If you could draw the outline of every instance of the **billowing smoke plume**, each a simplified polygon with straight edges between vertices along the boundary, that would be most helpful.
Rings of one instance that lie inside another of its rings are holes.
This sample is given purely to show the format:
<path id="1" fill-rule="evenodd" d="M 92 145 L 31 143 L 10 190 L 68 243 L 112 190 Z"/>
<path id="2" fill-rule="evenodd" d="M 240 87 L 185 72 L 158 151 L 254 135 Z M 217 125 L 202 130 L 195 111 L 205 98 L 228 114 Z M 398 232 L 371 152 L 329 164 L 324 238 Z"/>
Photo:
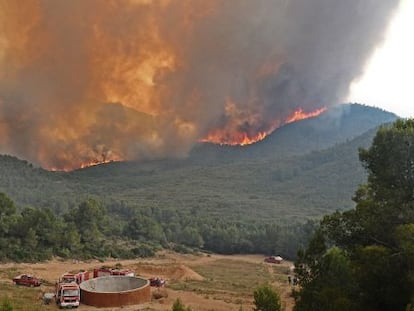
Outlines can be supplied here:
<path id="1" fill-rule="evenodd" d="M 204 1 L 184 0 L 122 0 L 112 1 L 90 0 L 36 0 L 18 1 L 0 0 L 0 152 L 16 155 L 48 168 L 75 168 L 86 162 L 151 158 L 185 155 L 194 143 L 212 133 L 230 139 L 240 131 L 252 136 L 274 129 L 301 107 L 305 113 L 338 103 L 347 93 L 350 82 L 359 75 L 369 55 L 381 40 L 390 17 L 398 3 L 394 0 L 213 0 Z"/>

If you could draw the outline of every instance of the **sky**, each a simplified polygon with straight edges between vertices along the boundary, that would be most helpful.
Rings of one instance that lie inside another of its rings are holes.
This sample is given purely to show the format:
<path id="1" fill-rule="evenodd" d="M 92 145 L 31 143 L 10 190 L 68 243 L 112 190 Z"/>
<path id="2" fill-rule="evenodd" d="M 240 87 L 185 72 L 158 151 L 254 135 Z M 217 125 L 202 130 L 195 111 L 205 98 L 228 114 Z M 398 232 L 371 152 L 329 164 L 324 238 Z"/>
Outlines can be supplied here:
<path id="1" fill-rule="evenodd" d="M 414 74 L 414 0 L 403 0 L 391 23 L 390 24 L 383 44 L 378 47 L 367 64 L 363 76 L 351 85 L 348 101 L 361 103 L 381 108 L 394 113 L 403 118 L 414 118 L 414 94 L 413 90 Z"/>

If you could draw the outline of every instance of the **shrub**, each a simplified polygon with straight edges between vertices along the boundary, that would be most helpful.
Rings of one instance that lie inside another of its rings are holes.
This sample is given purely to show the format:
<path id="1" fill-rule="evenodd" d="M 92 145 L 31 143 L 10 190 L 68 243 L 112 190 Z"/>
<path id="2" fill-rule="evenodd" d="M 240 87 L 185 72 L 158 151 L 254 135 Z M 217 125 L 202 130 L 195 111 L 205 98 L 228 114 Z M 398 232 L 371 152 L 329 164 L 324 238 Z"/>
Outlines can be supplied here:
<path id="1" fill-rule="evenodd" d="M 177 298 L 174 303 L 172 309 L 172 311 L 191 311 L 191 308 L 190 307 L 186 307 L 181 301 L 179 298 Z"/>
<path id="2" fill-rule="evenodd" d="M 262 285 L 255 290 L 253 296 L 254 294 L 254 304 L 255 306 L 254 311 L 281 311 L 281 301 L 278 293 L 272 289 L 269 285 Z"/>

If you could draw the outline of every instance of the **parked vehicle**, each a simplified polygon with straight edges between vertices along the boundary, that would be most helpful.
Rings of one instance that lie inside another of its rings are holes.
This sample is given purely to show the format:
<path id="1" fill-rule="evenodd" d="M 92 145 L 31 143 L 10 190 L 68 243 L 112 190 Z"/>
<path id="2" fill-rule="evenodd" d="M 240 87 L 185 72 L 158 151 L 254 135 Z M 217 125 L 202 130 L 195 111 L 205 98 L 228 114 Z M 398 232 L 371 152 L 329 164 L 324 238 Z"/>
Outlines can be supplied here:
<path id="1" fill-rule="evenodd" d="M 97 277 L 113 275 L 124 276 L 135 276 L 135 273 L 132 271 L 128 269 L 123 269 L 105 268 L 100 268 L 98 269 L 94 269 L 93 273 L 93 277 L 95 278 Z"/>
<path id="2" fill-rule="evenodd" d="M 81 271 L 77 272 L 69 272 L 62 275 L 60 280 L 59 281 L 59 282 L 64 283 L 69 283 L 74 282 L 78 284 L 79 284 L 87 280 L 89 280 L 89 271 Z"/>
<path id="3" fill-rule="evenodd" d="M 60 308 L 76 308 L 79 306 L 80 302 L 80 290 L 79 285 L 75 282 L 66 283 L 62 282 L 63 283 L 57 283 L 56 288 L 56 292 L 55 297 L 56 303 L 59 307 Z"/>
<path id="4" fill-rule="evenodd" d="M 32 275 L 24 274 L 20 274 L 22 275 L 16 276 L 17 277 L 13 278 L 13 282 L 17 285 L 30 286 L 30 287 L 39 286 L 41 285 L 41 283 L 40 279 L 37 278 Z"/>
<path id="5" fill-rule="evenodd" d="M 279 256 L 269 256 L 264 259 L 264 262 L 270 263 L 274 263 L 279 264 L 283 261 L 283 258 Z"/>
<path id="6" fill-rule="evenodd" d="M 154 277 L 149 279 L 150 283 L 150 286 L 157 287 L 164 287 L 166 282 L 165 281 L 164 279 L 158 277 Z"/>
<path id="7" fill-rule="evenodd" d="M 135 275 L 136 274 L 132 271 L 128 269 L 112 269 L 111 271 L 111 275 L 125 276 L 129 276 L 134 277 Z"/>

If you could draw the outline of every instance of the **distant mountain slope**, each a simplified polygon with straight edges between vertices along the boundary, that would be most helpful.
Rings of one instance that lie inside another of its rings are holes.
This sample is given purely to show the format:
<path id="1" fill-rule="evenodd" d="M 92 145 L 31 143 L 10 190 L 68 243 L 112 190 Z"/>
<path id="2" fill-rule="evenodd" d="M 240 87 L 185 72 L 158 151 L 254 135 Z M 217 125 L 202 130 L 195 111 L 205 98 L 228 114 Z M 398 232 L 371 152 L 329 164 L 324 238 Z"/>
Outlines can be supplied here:
<path id="1" fill-rule="evenodd" d="M 392 122 L 398 118 L 395 114 L 387 112 L 383 110 L 358 104 L 344 104 L 332 108 L 319 116 L 292 123 L 281 128 L 261 142 L 252 146 L 252 149 L 255 149 L 261 153 L 269 155 L 275 152 L 303 154 L 315 150 L 320 150 L 353 138 L 381 124 Z"/>
<path id="2" fill-rule="evenodd" d="M 313 151 L 325 149 L 331 146 L 351 139 L 365 132 L 382 124 L 394 121 L 398 118 L 395 114 L 376 108 L 358 104 L 345 104 L 330 108 L 324 113 L 314 118 L 311 118 L 288 124 L 278 129 L 261 141 L 249 146 L 242 147 L 220 146 L 209 144 L 202 144 L 197 146 L 193 151 L 190 158 L 200 160 L 207 160 L 211 159 L 224 161 L 228 160 L 233 161 L 235 156 L 252 158 L 259 157 L 279 158 L 293 155 L 304 154 Z"/>
<path id="3" fill-rule="evenodd" d="M 0 156 L 0 191 L 5 192 L 20 205 L 47 206 L 61 212 L 88 196 L 96 196 L 116 209 L 119 202 L 138 207 L 151 207 L 164 210 L 177 209 L 196 215 L 216 216 L 236 220 L 265 221 L 277 219 L 283 222 L 320 216 L 333 210 L 349 208 L 353 205 L 351 198 L 358 184 L 365 181 L 365 174 L 358 160 L 358 147 L 369 147 L 375 132 L 375 127 L 383 123 L 393 121 L 397 116 L 378 109 L 357 105 L 344 105 L 337 109 L 345 109 L 345 113 L 332 110 L 317 118 L 304 120 L 286 126 L 278 130 L 261 143 L 247 147 L 224 147 L 207 144 L 196 148 L 187 159 L 138 162 L 115 162 L 66 173 L 55 173 L 32 167 L 26 162 L 7 156 Z M 332 118 L 336 112 L 340 118 Z"/>

